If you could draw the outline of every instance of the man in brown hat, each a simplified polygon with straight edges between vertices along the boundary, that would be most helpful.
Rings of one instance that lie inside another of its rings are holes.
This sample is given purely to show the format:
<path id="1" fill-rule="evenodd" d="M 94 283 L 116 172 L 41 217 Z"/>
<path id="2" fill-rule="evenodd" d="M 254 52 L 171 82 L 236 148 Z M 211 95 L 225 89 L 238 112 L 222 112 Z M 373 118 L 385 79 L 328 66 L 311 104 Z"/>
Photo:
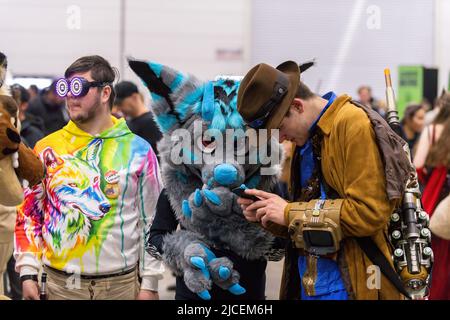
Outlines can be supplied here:
<path id="1" fill-rule="evenodd" d="M 292 239 L 287 249 L 280 295 L 280 299 L 403 299 L 402 295 L 366 254 L 366 249 L 360 242 L 361 237 L 373 244 L 380 256 L 392 267 L 392 253 L 387 238 L 387 229 L 390 215 L 400 201 L 387 196 L 386 181 L 382 157 L 377 146 L 374 130 L 366 112 L 354 103 L 348 95 L 337 96 L 331 92 L 322 97 L 315 94 L 300 80 L 300 68 L 294 61 L 287 61 L 275 68 L 265 64 L 260 64 L 251 69 L 242 80 L 238 94 L 238 110 L 248 125 L 255 129 L 278 129 L 280 142 L 288 140 L 297 145 L 292 159 L 290 185 L 291 203 L 274 194 L 254 189 L 246 190 L 247 194 L 257 196 L 261 201 L 255 201 L 245 198 L 237 199 L 249 221 L 259 222 L 275 234 Z"/>

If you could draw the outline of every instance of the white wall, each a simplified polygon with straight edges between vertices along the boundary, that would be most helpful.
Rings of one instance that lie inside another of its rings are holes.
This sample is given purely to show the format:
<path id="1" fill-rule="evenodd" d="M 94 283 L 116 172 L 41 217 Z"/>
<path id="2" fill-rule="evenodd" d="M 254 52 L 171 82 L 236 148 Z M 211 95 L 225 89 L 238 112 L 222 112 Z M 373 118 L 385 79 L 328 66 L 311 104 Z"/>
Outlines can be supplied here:
<path id="1" fill-rule="evenodd" d="M 76 1 L 66 0 L 53 1 L 47 0 L 42 1 L 22 0 L 0 0 L 0 10 L 1 14 L 0 27 L 1 50 L 8 56 L 10 69 L 14 75 L 41 75 L 60 76 L 68 65 L 78 57 L 89 54 L 98 54 L 102 55 L 113 63 L 117 63 L 118 59 L 119 1 L 108 1 L 104 0 L 98 1 L 80 0 Z M 70 17 L 66 10 L 72 5 L 78 5 L 81 11 L 80 29 L 68 29 L 67 22 Z"/>
<path id="2" fill-rule="evenodd" d="M 127 36 L 126 49 L 127 53 L 137 58 L 149 58 L 195 74 L 204 78 L 213 77 L 219 73 L 239 74 L 245 71 L 246 64 L 244 55 L 246 30 L 246 23 L 249 12 L 248 1 L 235 0 L 227 1 L 196 0 L 192 1 L 179 0 L 173 1 L 129 1 L 127 12 L 126 32 Z M 232 50 L 241 50 L 242 55 L 234 60 L 220 60 L 216 54 L 219 49 Z"/>
<path id="3" fill-rule="evenodd" d="M 434 53 L 436 65 L 439 67 L 439 87 L 438 92 L 440 92 L 442 88 L 448 89 L 449 82 L 450 62 L 450 0 L 435 0 L 435 34 Z"/>
<path id="4" fill-rule="evenodd" d="M 217 0 L 125 0 L 125 40 L 123 53 L 136 58 L 149 59 L 170 65 L 181 70 L 193 73 L 201 78 L 212 78 L 218 74 L 242 74 L 247 69 L 249 56 L 248 51 L 250 0 L 227 0 L 226 2 Z M 0 50 L 8 54 L 10 68 L 14 75 L 39 75 L 60 76 L 68 65 L 78 57 L 89 54 L 100 54 L 118 68 L 126 62 L 122 53 L 120 38 L 122 0 L 42 0 L 38 1 L 26 0 L 0 0 Z M 66 12 L 73 4 L 80 9 L 80 29 L 73 28 L 76 14 Z M 217 50 L 242 51 L 236 57 L 218 57 Z M 133 77 L 129 70 L 124 69 L 122 79 Z"/>
<path id="5" fill-rule="evenodd" d="M 8 55 L 12 72 L 16 75 L 60 76 L 68 65 L 76 58 L 88 54 L 99 54 L 105 56 L 116 67 L 126 66 L 124 56 L 155 60 L 194 74 L 203 79 L 212 78 L 218 74 L 244 74 L 252 65 L 264 61 L 275 65 L 286 59 L 302 61 L 317 57 L 317 66 L 303 75 L 303 79 L 314 89 L 324 92 L 331 89 L 356 95 L 356 87 L 365 83 L 372 86 L 377 97 L 382 98 L 384 94 L 383 68 L 392 68 L 394 84 L 397 79 L 397 65 L 402 64 L 423 64 L 429 66 L 439 66 L 441 87 L 447 84 L 450 67 L 450 0 L 281 0 L 95 0 L 0 0 L 0 49 Z M 66 11 L 73 5 L 78 6 L 80 13 L 80 29 L 69 28 L 67 24 L 73 21 L 74 15 Z M 379 9 L 380 26 L 367 27 L 374 15 L 372 5 Z M 125 44 L 122 52 L 120 37 L 121 14 L 125 17 Z M 228 59 L 217 55 L 220 49 L 241 53 Z M 136 79 L 130 71 L 124 68 L 121 79 Z M 126 10 L 121 12 L 122 1 Z"/>
<path id="6" fill-rule="evenodd" d="M 252 53 L 251 60 L 253 64 L 264 61 L 275 65 L 287 59 L 303 62 L 317 57 L 317 66 L 304 74 L 303 79 L 313 89 L 323 93 L 329 90 L 333 90 L 339 93 L 345 92 L 355 97 L 357 87 L 363 84 L 373 86 L 375 97 L 384 98 L 384 68 L 390 67 L 393 75 L 393 82 L 397 84 L 397 66 L 401 64 L 423 64 L 427 66 L 434 66 L 433 42 L 434 34 L 433 26 L 434 1 L 412 0 L 342 0 L 338 1 L 326 0 L 281 0 L 277 1 L 265 0 L 252 0 Z"/>

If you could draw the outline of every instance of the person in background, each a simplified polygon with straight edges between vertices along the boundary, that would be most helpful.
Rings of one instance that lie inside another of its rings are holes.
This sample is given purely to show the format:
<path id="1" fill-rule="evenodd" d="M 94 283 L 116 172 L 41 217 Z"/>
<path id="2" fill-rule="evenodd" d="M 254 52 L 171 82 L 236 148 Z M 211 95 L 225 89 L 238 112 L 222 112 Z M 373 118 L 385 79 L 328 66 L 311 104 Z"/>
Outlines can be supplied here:
<path id="1" fill-rule="evenodd" d="M 29 86 L 28 90 L 27 90 L 30 96 L 29 100 L 33 100 L 35 98 L 39 95 L 40 91 L 39 88 L 35 85 L 33 84 Z"/>
<path id="2" fill-rule="evenodd" d="M 428 126 L 432 124 L 440 112 L 442 105 L 442 100 L 447 93 L 448 92 L 444 89 L 443 89 L 440 96 L 439 97 L 435 99 L 434 108 L 431 109 L 426 111 L 425 118 L 425 126 Z"/>
<path id="3" fill-rule="evenodd" d="M 386 110 L 383 107 L 378 101 L 373 98 L 372 94 L 371 87 L 367 86 L 361 86 L 358 90 L 359 102 L 371 108 L 378 113 L 384 118 L 386 114 Z"/>
<path id="4" fill-rule="evenodd" d="M 28 108 L 30 98 L 29 91 L 22 86 L 18 84 L 11 85 L 11 92 L 17 103 L 19 107 L 19 118 L 21 122 L 21 130 L 20 134 L 24 141 L 30 148 L 34 148 L 35 144 L 41 139 L 45 136 L 44 131 L 44 124 L 42 119 L 32 114 L 27 114 L 26 112 Z"/>
<path id="5" fill-rule="evenodd" d="M 128 126 L 132 132 L 141 137 L 151 144 L 152 148 L 158 156 L 157 146 L 157 142 L 163 137 L 156 123 L 153 118 L 153 115 L 145 105 L 143 95 L 139 92 L 137 87 L 134 83 L 127 81 L 122 81 L 115 86 L 116 95 L 115 104 L 120 112 L 126 117 Z"/>
<path id="6" fill-rule="evenodd" d="M 416 154 L 414 160 L 414 164 L 417 169 L 418 177 L 423 190 L 422 202 L 425 210 L 431 217 L 440 201 L 446 197 L 450 191 L 450 179 L 449 181 L 450 165 L 449 157 L 450 151 L 450 93 L 444 91 L 436 103 L 439 111 L 431 125 L 428 125 L 423 131 L 418 142 Z M 433 234 L 432 239 L 432 245 L 434 253 L 434 260 L 430 299 L 434 300 L 441 299 L 450 300 L 450 275 L 449 271 L 450 259 L 450 241 L 442 239 Z"/>
<path id="7" fill-rule="evenodd" d="M 414 148 L 417 142 L 424 127 L 425 109 L 421 104 L 412 104 L 407 107 L 405 111 L 404 116 L 401 122 L 401 136 L 408 143 L 411 153 L 412 158 L 415 150 Z"/>
<path id="8" fill-rule="evenodd" d="M 414 159 L 414 164 L 417 169 L 419 174 L 419 178 L 423 178 L 427 174 L 425 166 L 425 162 L 430 150 L 430 148 L 440 137 L 444 128 L 444 125 L 447 120 L 450 119 L 450 93 L 446 92 L 441 95 L 436 104 L 435 109 L 438 109 L 438 114 L 434 118 L 433 122 L 425 127 L 420 136 L 419 140 L 417 144 L 416 151 Z"/>
<path id="9" fill-rule="evenodd" d="M 69 119 L 67 112 L 65 108 L 65 103 L 63 99 L 57 95 L 56 90 L 56 79 L 50 86 L 42 90 L 42 91 L 37 97 L 32 100 L 30 100 L 27 112 L 29 114 L 36 117 L 40 117 L 44 123 L 44 134 L 47 135 L 52 133 L 60 129 L 66 125 Z"/>
<path id="10" fill-rule="evenodd" d="M 419 181 L 423 187 L 423 192 L 422 201 L 424 209 L 431 217 L 439 203 L 450 194 L 450 117 L 442 124 L 435 124 L 436 128 L 432 132 L 431 140 L 428 145 L 429 152 L 426 156 L 424 164 L 417 162 L 416 163 L 423 166 L 418 168 Z M 434 234 L 432 236 L 432 246 L 434 255 L 434 259 L 430 297 L 431 300 L 450 300 L 450 241 L 440 238 Z M 424 150 L 420 149 L 421 161 Z"/>

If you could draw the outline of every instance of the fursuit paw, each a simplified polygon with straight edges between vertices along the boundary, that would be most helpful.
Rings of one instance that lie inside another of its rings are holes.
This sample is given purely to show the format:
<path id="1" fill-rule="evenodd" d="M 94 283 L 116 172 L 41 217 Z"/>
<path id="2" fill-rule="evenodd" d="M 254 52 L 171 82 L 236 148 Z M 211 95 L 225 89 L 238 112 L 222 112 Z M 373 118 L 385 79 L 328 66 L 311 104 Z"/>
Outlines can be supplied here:
<path id="1" fill-rule="evenodd" d="M 182 212 L 185 218 L 189 220 L 195 219 L 196 216 L 199 217 L 206 215 L 210 215 L 211 211 L 220 215 L 225 216 L 231 213 L 233 209 L 234 195 L 230 190 L 224 187 L 217 187 L 213 189 L 204 189 L 202 190 L 198 189 L 190 195 L 189 200 L 183 200 L 182 205 Z"/>
<path id="2" fill-rule="evenodd" d="M 215 284 L 221 288 L 230 292 L 235 295 L 242 295 L 247 291 L 239 283 L 240 276 L 238 272 L 233 268 L 233 263 L 226 257 L 212 259 L 209 263 L 209 268 L 212 279 Z"/>
<path id="3" fill-rule="evenodd" d="M 184 253 L 184 281 L 187 287 L 201 298 L 205 300 L 210 300 L 211 298 L 209 291 L 211 289 L 212 283 L 211 276 L 208 267 L 208 262 L 211 257 L 210 255 L 214 256 L 210 250 L 204 245 L 198 243 L 194 243 L 186 246 Z"/>
<path id="4" fill-rule="evenodd" d="M 201 192 L 200 189 L 196 189 L 196 191 L 191 194 L 189 198 L 189 200 L 183 200 L 182 205 L 182 212 L 185 218 L 189 220 L 192 219 L 193 213 L 193 211 L 195 211 L 197 216 L 199 214 L 203 214 L 202 211 L 204 211 L 203 205 L 204 203 L 202 190 Z"/>

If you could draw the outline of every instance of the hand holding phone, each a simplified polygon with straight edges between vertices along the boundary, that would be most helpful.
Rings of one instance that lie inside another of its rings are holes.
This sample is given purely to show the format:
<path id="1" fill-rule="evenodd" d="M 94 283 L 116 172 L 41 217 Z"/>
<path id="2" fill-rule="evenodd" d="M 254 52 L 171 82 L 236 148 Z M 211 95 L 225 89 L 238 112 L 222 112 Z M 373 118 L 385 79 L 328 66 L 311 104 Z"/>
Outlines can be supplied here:
<path id="1" fill-rule="evenodd" d="M 253 195 L 250 195 L 244 192 L 247 190 L 241 187 L 238 187 L 231 190 L 231 191 L 239 197 L 240 197 L 248 199 L 255 201 L 258 201 L 262 199 L 260 199 Z"/>

